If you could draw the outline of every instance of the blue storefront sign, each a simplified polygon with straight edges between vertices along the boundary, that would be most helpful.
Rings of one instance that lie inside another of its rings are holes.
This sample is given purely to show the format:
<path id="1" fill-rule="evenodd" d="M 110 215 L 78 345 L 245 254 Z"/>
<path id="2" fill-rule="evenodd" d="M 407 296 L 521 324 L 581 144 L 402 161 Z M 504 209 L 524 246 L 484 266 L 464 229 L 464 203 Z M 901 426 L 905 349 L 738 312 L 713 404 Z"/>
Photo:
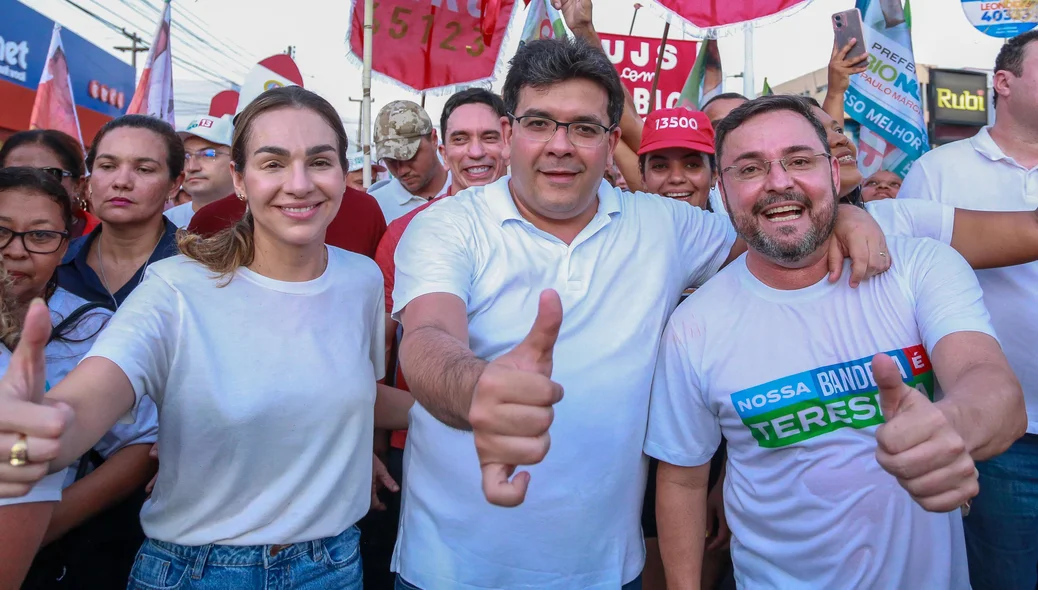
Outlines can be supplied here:
<path id="1" fill-rule="evenodd" d="M 135 72 L 133 67 L 64 27 L 61 34 L 67 58 L 76 105 L 94 110 L 109 117 L 116 117 L 124 113 L 132 97 L 135 87 Z M 0 0 L 0 83 L 7 82 L 35 90 L 40 82 L 55 22 L 16 0 Z"/>

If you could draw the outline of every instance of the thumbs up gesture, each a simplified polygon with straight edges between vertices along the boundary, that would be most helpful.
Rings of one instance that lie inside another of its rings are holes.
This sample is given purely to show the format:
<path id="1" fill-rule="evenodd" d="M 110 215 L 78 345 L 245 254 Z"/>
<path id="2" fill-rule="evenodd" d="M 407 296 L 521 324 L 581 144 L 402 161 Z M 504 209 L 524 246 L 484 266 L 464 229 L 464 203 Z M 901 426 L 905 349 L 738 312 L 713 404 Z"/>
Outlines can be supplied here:
<path id="1" fill-rule="evenodd" d="M 899 483 L 924 509 L 934 512 L 948 512 L 960 507 L 979 492 L 978 474 L 965 442 L 949 421 L 945 414 L 920 391 L 903 383 L 899 370 L 892 359 L 883 353 L 873 357 L 872 372 L 879 389 L 880 402 L 885 421 L 876 431 L 877 446 L 876 457 L 883 469 L 896 477 Z"/>
<path id="2" fill-rule="evenodd" d="M 17 497 L 27 494 L 35 483 L 48 474 L 50 461 L 57 457 L 60 449 L 60 440 L 71 411 L 64 403 L 53 407 L 41 403 L 45 386 L 45 362 L 44 349 L 50 336 L 51 326 L 50 312 L 43 300 L 35 300 L 29 308 L 20 341 L 14 352 L 7 371 L 0 380 L 0 497 Z"/>
<path id="3" fill-rule="evenodd" d="M 484 494 L 490 503 L 502 506 L 517 506 L 523 502 L 530 479 L 529 472 L 522 472 L 512 477 L 518 465 L 533 465 L 543 460 L 550 446 L 549 428 L 553 420 L 553 405 L 562 399 L 563 388 L 551 380 L 554 347 L 562 324 L 562 306 L 558 293 L 547 289 L 540 296 L 537 316 L 529 333 L 519 345 L 486 366 L 476 384 L 469 415 L 482 472 Z"/>

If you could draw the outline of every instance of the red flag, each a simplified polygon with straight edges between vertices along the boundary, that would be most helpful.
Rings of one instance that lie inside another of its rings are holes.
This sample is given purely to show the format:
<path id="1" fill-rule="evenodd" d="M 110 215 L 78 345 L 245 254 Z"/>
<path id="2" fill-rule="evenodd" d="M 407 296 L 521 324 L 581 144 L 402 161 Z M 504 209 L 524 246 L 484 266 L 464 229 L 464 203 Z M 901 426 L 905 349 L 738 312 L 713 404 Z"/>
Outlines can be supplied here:
<path id="1" fill-rule="evenodd" d="M 169 0 L 166 0 L 164 8 L 145 67 L 128 110 L 127 114 L 142 114 L 157 117 L 175 126 L 171 52 L 170 47 L 170 33 L 171 11 Z"/>
<path id="2" fill-rule="evenodd" d="M 492 79 L 501 57 L 502 43 L 517 0 L 489 0 L 485 7 L 480 0 L 422 3 L 411 0 L 380 0 L 374 3 L 372 71 L 418 92 L 463 84 L 471 84 Z M 351 58 L 362 64 L 363 44 L 364 0 L 353 0 L 351 24 L 348 36 Z M 485 43 L 484 26 L 493 26 L 492 43 Z M 494 8 L 491 4 L 499 6 L 496 17 L 492 16 Z"/>
<path id="3" fill-rule="evenodd" d="M 752 0 L 730 1 L 708 0 L 659 0 L 660 4 L 699 28 L 706 29 L 737 24 L 773 15 L 811 0 Z"/>
<path id="4" fill-rule="evenodd" d="M 83 144 L 78 118 L 76 111 L 68 65 L 60 35 L 60 25 L 55 24 L 49 49 L 40 82 L 38 86 L 30 119 L 30 129 L 48 129 L 61 131 L 76 139 Z"/>

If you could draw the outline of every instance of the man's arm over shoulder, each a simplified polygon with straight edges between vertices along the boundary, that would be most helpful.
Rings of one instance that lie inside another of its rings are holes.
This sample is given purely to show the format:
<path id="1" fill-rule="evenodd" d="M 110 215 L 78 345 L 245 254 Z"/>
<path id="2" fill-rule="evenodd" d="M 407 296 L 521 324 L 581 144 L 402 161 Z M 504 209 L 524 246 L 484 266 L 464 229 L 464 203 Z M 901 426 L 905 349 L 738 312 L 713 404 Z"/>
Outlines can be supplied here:
<path id="1" fill-rule="evenodd" d="M 396 271 L 393 315 L 403 326 L 403 337 L 400 348 L 400 362 L 412 395 L 431 414 L 450 427 L 469 430 L 468 415 L 474 389 L 486 363 L 469 350 L 467 305 L 475 264 L 472 231 L 450 212 L 435 208 L 415 217 L 402 236 L 395 250 Z"/>
<path id="2" fill-rule="evenodd" d="M 937 404 L 964 441 L 969 452 L 975 460 L 983 460 L 1001 453 L 1026 431 L 1026 412 L 1021 387 L 996 339 L 977 279 L 963 258 L 948 247 L 929 242 L 917 248 L 912 266 L 912 287 L 916 300 L 916 319 L 944 397 Z"/>

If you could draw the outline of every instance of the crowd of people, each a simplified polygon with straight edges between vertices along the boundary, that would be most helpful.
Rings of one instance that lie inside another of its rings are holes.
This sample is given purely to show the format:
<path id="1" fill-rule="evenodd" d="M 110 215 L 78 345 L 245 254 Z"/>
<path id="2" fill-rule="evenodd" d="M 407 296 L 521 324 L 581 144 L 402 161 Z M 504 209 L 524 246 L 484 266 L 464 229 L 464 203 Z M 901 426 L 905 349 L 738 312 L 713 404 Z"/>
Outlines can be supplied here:
<path id="1" fill-rule="evenodd" d="M 1038 31 L 1009 40 L 995 63 L 996 123 L 975 136 L 928 152 L 904 179 L 889 171 L 861 175 L 854 142 L 843 133 L 843 91 L 862 65 L 834 47 L 827 97 L 717 95 L 698 110 L 665 107 L 641 120 L 591 25 L 591 3 L 562 1 L 559 6 L 576 38 L 525 43 L 513 58 L 500 95 L 483 88 L 464 89 L 448 99 L 437 124 L 416 102 L 394 101 L 377 112 L 374 133 L 376 170 L 389 176 L 364 189 L 362 164 L 333 106 L 299 86 L 268 90 L 232 118 L 199 117 L 178 131 L 156 119 L 129 114 L 106 123 L 83 155 L 76 141 L 55 130 L 18 132 L 0 150 L 0 589 L 115 588 L 455 589 L 861 588 L 1028 589 L 1038 586 L 1038 365 L 1032 352 L 1038 328 L 1038 136 L 1032 114 L 1038 109 Z"/>

